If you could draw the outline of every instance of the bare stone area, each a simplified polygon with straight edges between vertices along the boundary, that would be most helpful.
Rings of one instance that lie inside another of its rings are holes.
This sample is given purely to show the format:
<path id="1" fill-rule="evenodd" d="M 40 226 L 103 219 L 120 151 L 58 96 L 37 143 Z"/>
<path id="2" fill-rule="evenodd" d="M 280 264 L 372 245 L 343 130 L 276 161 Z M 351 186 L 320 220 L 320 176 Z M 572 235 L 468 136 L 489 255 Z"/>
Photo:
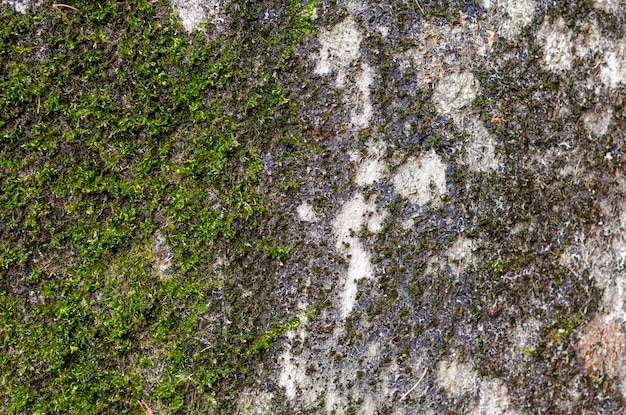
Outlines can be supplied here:
<path id="1" fill-rule="evenodd" d="M 623 32 L 606 30 L 606 13 L 613 13 L 614 28 L 625 26 L 618 2 L 595 2 L 587 16 L 574 19 L 543 1 L 493 1 L 482 1 L 439 19 L 423 19 L 424 4 L 409 7 L 408 20 L 401 21 L 394 11 L 399 2 L 340 1 L 336 6 L 322 1 L 317 7 L 319 30 L 303 57 L 325 91 L 336 91 L 338 100 L 306 105 L 302 111 L 316 129 L 325 126 L 331 149 L 349 154 L 346 176 L 338 177 L 337 194 L 317 195 L 313 185 L 305 197 L 334 200 L 335 211 L 310 227 L 310 239 L 329 237 L 344 261 L 333 284 L 333 305 L 316 321 L 307 322 L 305 346 L 286 340 L 276 367 L 290 403 L 302 413 L 461 413 L 480 414 L 591 413 L 600 403 L 593 386 L 602 381 L 616 409 L 623 403 L 623 287 L 621 241 L 624 230 L 620 213 L 623 188 L 615 184 L 591 190 L 593 180 L 622 181 L 622 162 L 624 137 L 623 108 Z M 589 189 L 589 204 L 578 210 L 582 188 Z M 322 230 L 325 221 L 333 232 Z M 595 289 L 605 290 L 602 299 Z"/>

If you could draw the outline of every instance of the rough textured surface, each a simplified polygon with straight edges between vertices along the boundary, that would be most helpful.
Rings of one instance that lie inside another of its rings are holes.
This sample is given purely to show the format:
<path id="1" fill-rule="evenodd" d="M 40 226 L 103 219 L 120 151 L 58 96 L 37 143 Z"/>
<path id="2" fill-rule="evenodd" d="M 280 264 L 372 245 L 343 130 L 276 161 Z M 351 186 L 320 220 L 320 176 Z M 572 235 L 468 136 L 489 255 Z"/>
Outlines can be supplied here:
<path id="1" fill-rule="evenodd" d="M 625 230 L 620 218 L 624 124 L 624 20 L 623 5 L 548 4 L 532 1 L 457 2 L 442 10 L 443 17 L 426 17 L 435 4 L 361 1 L 320 2 L 317 8 L 319 35 L 302 46 L 303 67 L 313 68 L 312 79 L 300 76 L 293 91 L 306 84 L 307 99 L 300 108 L 314 138 L 323 136 L 329 162 L 314 164 L 320 176 L 309 178 L 302 194 L 321 219 L 312 227 L 303 223 L 301 244 L 292 264 L 295 273 L 319 270 L 319 251 L 329 252 L 325 240 L 335 241 L 335 252 L 345 256 L 345 263 L 322 262 L 325 270 L 311 275 L 330 301 L 329 307 L 285 343 L 274 366 L 293 408 L 277 412 L 389 414 L 454 412 L 480 414 L 621 412 L 624 403 L 623 382 L 624 336 L 621 248 L 615 245 Z M 365 217 L 383 216 L 382 229 L 371 230 Z M 309 303 L 316 289 L 306 288 L 299 297 Z M 426 376 L 412 389 L 426 367 Z M 323 223 L 333 224 L 333 234 Z M 338 221 L 345 227 L 337 233 Z"/>
<path id="2" fill-rule="evenodd" d="M 443 414 L 623 413 L 626 407 L 626 208 L 625 145 L 626 134 L 626 5 L 623 0 L 572 1 L 494 0 L 470 1 L 320 0 L 316 6 L 316 33 L 298 46 L 299 71 L 280 81 L 298 107 L 305 127 L 301 136 L 319 150 L 294 168 L 302 185 L 287 195 L 273 190 L 279 181 L 267 168 L 260 189 L 276 196 L 274 209 L 290 218 L 283 232 L 294 248 L 274 274 L 265 276 L 288 288 L 276 296 L 294 316 L 315 304 L 324 304 L 317 314 L 286 334 L 261 361 L 235 406 L 240 414 Z M 190 31 L 203 22 L 222 23 L 219 1 L 173 1 L 185 28 Z M 159 273 L 171 267 L 171 249 L 158 234 L 153 247 Z M 23 2 L 6 2 L 21 10 Z"/>

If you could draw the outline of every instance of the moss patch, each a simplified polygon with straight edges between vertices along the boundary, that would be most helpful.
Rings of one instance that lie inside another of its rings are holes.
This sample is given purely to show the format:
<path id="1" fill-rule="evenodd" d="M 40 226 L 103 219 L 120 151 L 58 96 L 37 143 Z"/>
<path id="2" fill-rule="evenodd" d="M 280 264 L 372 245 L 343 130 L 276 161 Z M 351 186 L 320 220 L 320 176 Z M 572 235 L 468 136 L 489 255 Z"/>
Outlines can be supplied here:
<path id="1" fill-rule="evenodd" d="M 0 407 L 3 413 L 141 413 L 136 401 L 143 399 L 160 413 L 205 413 L 230 407 L 229 394 L 244 379 L 249 361 L 269 347 L 294 322 L 293 318 L 274 310 L 257 282 L 246 275 L 248 258 L 272 261 L 290 252 L 266 229 L 255 230 L 255 223 L 266 221 L 266 198 L 256 190 L 264 168 L 260 154 L 285 145 L 297 146 L 298 129 L 291 105 L 275 79 L 290 68 L 293 48 L 310 29 L 313 3 L 282 2 L 279 17 L 268 23 L 260 19 L 265 2 L 239 2 L 229 9 L 233 26 L 223 33 L 198 32 L 189 36 L 172 14 L 168 2 L 75 2 L 76 11 L 66 10 L 74 30 L 51 8 L 32 9 L 25 15 L 0 8 L 0 238 L 0 334 L 3 341 L 0 350 Z"/>

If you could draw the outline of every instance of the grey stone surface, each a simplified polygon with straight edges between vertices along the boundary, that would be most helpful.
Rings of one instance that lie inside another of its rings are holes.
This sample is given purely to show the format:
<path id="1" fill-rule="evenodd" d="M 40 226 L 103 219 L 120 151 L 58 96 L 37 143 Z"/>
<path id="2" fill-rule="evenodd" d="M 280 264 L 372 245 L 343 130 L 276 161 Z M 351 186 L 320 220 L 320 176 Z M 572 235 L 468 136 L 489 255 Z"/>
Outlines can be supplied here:
<path id="1" fill-rule="evenodd" d="M 316 8 L 318 32 L 298 50 L 303 70 L 284 83 L 301 97 L 301 117 L 309 127 L 306 136 L 327 150 L 313 162 L 298 200 L 285 201 L 281 208 L 293 211 L 292 237 L 299 242 L 283 272 L 296 313 L 326 297 L 330 305 L 285 338 L 258 376 L 259 407 L 273 413 L 403 414 L 424 413 L 510 414 L 525 413 L 621 413 L 626 392 L 624 328 L 624 229 L 623 199 L 624 89 L 626 85 L 624 2 L 606 1 L 549 4 L 541 1 L 458 2 L 435 10 L 435 3 L 404 1 L 320 1 Z M 423 17 L 436 10 L 442 16 Z"/>
<path id="2" fill-rule="evenodd" d="M 301 242 L 285 274 L 302 275 L 292 293 L 303 307 L 327 296 L 333 305 L 289 335 L 275 354 L 270 376 L 277 379 L 276 396 L 285 396 L 289 406 L 276 405 L 278 413 L 441 414 L 621 413 L 624 400 L 624 272 L 623 169 L 625 60 L 624 3 L 552 4 L 530 1 L 459 2 L 442 9 L 443 17 L 423 18 L 434 6 L 425 2 L 361 1 L 320 2 L 317 8 L 319 32 L 300 49 L 304 70 L 290 86 L 304 95 L 301 117 L 309 123 L 309 139 L 317 139 L 329 150 L 312 168 L 300 200 L 294 202 L 295 231 Z"/>

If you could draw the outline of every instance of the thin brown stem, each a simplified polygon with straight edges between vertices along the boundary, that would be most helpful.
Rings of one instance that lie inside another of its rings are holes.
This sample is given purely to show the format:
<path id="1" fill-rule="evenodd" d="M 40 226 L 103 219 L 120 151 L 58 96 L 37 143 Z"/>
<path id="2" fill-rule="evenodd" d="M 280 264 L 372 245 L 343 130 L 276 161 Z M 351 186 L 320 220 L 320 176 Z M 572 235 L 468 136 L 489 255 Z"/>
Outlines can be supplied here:
<path id="1" fill-rule="evenodd" d="M 73 27 L 69 19 L 65 13 L 61 10 L 62 7 L 70 9 L 74 11 L 78 11 L 78 9 L 72 6 L 65 4 L 57 3 L 53 3 L 52 6 L 55 10 L 59 12 L 68 24 L 72 31 Z"/>
<path id="2" fill-rule="evenodd" d="M 145 401 L 141 400 L 139 400 L 138 403 L 143 411 L 145 415 L 153 415 L 153 413 Z"/>

